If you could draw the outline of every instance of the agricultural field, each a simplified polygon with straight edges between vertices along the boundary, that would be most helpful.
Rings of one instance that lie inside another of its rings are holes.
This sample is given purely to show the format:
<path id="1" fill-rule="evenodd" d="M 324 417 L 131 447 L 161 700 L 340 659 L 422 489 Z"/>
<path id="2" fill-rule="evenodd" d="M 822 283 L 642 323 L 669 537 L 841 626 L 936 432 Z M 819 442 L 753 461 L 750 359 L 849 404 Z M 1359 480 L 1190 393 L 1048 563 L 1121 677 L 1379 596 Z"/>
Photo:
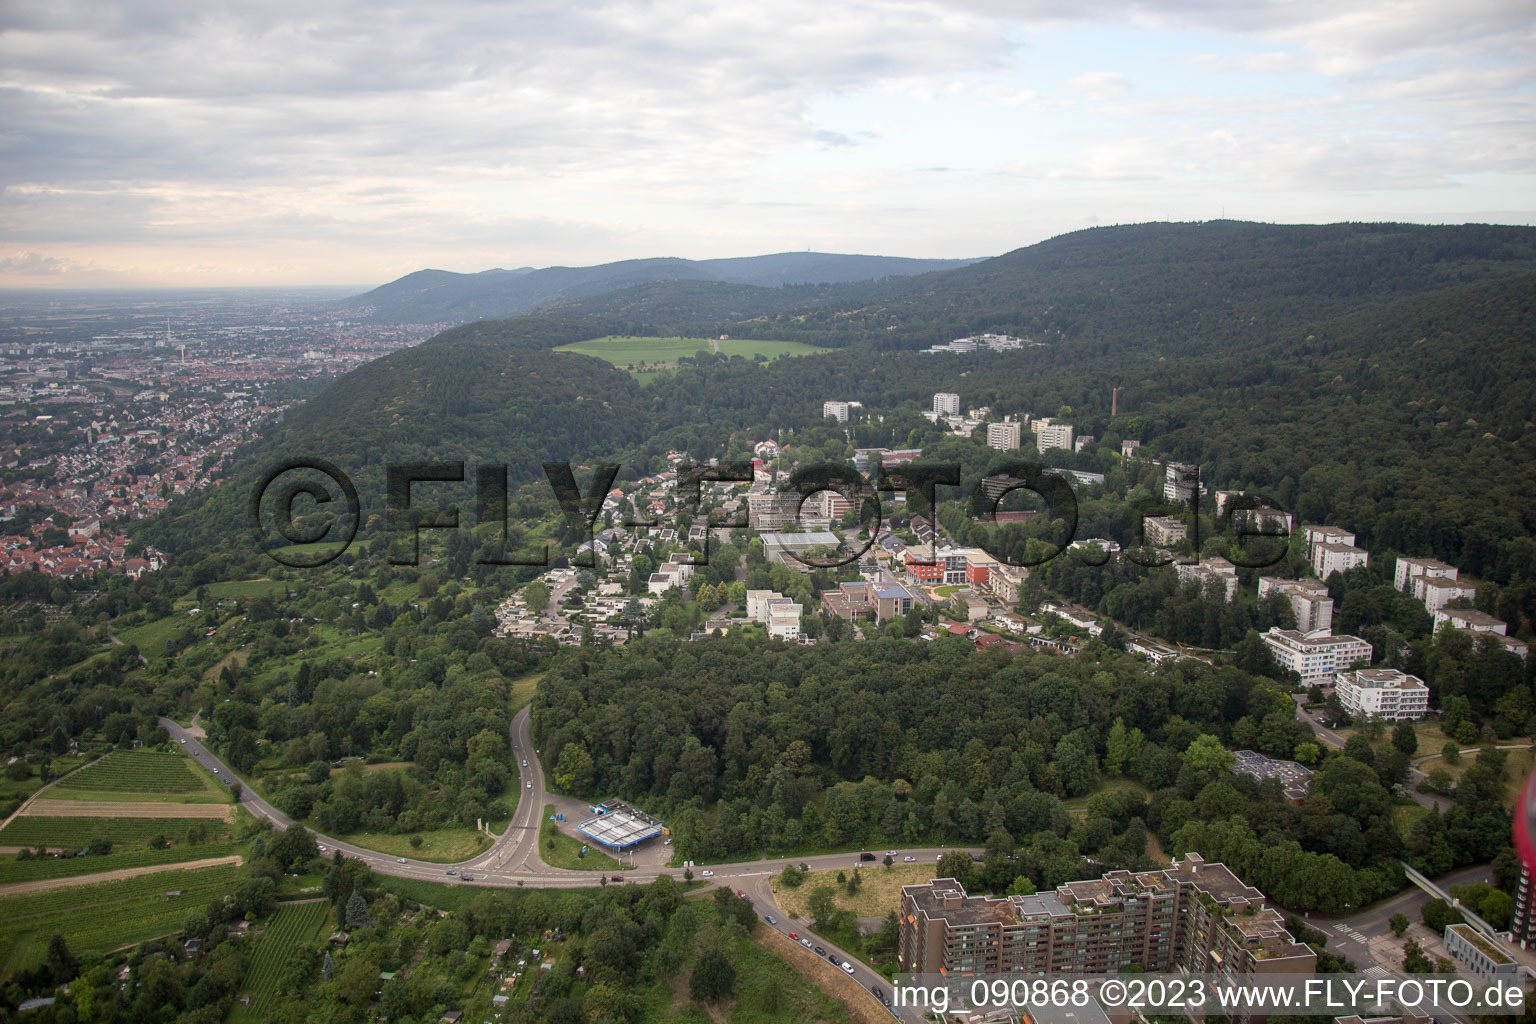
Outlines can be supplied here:
<path id="1" fill-rule="evenodd" d="M 52 933 L 62 934 L 75 954 L 105 952 L 178 931 L 190 913 L 229 892 L 238 874 L 234 865 L 187 869 L 0 899 L 0 947 L 5 951 L 0 964 L 0 978 L 41 961 Z"/>
<path id="2" fill-rule="evenodd" d="M 220 818 L 165 817 L 155 818 L 56 817 L 23 815 L 14 819 L 0 831 L 0 846 L 48 847 L 53 849 L 83 847 L 97 840 L 105 840 L 114 844 L 146 844 L 160 835 L 173 843 L 190 842 L 190 837 L 197 836 L 203 839 L 215 839 L 229 834 L 232 826 Z"/>
<path id="3" fill-rule="evenodd" d="M 819 354 L 828 351 L 798 342 L 745 339 L 731 339 L 715 342 L 708 339 L 669 337 L 630 337 L 610 336 L 558 347 L 555 351 L 575 352 L 601 359 L 621 368 L 627 369 L 643 383 L 658 372 L 676 369 L 678 357 L 691 357 L 701 350 L 709 352 L 716 343 L 722 356 L 740 356 L 749 359 L 759 354 L 769 359 Z"/>
<path id="4" fill-rule="evenodd" d="M 207 842 L 190 848 L 183 843 L 161 851 L 146 847 L 118 849 L 106 855 L 29 858 L 24 860 L 15 855 L 0 856 L 0 884 L 67 878 L 103 872 L 174 863 L 189 859 L 203 859 L 239 854 L 243 849 L 243 844 L 230 841 Z"/>
<path id="5" fill-rule="evenodd" d="M 79 771 L 59 781 L 54 788 L 64 791 L 89 791 L 95 793 L 148 794 L 196 794 L 206 789 L 204 782 L 194 771 L 189 760 L 179 754 L 140 750 L 117 750 Z"/>
<path id="6" fill-rule="evenodd" d="M 257 943 L 241 991 L 251 997 L 249 1008 L 236 1004 L 230 1018 L 230 1022 L 272 1020 L 275 1013 L 279 987 L 292 949 L 317 943 L 328 914 L 329 904 L 323 901 L 282 905 L 267 921 L 264 932 Z"/>

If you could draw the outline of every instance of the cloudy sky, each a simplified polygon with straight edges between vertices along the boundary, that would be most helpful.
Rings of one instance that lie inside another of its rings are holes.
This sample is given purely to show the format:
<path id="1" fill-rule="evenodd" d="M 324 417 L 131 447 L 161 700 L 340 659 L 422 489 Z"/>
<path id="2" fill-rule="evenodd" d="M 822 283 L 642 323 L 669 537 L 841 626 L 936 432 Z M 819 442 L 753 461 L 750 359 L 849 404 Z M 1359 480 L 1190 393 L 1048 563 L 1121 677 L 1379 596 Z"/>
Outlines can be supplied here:
<path id="1" fill-rule="evenodd" d="M 803 249 L 940 257 L 992 255 L 1091 224 L 1229 218 L 1289 222 L 1365 220 L 1536 222 L 1536 23 L 1528 0 L 1031 0 L 698 2 L 694 0 L 397 4 L 381 0 L 226 2 L 8 0 L 0 15 L 0 287 L 373 283 L 427 266 L 463 271 L 667 255 L 706 258 Z"/>

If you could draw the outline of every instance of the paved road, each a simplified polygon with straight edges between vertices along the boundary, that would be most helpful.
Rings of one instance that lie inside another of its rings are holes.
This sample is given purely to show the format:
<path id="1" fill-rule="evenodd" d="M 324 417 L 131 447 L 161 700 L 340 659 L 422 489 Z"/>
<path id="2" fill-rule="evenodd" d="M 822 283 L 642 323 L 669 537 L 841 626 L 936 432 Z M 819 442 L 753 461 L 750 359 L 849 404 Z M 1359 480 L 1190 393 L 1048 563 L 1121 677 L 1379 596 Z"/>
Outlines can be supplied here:
<path id="1" fill-rule="evenodd" d="M 1445 797 L 1419 792 L 1418 786 L 1427 780 L 1427 775 L 1415 767 L 1410 767 L 1407 781 L 1404 787 L 1409 798 L 1424 807 L 1432 809 L 1443 814 L 1453 806 L 1453 802 Z M 1345 741 L 1339 734 L 1326 727 L 1303 709 L 1304 695 L 1293 695 L 1297 703 L 1296 719 L 1309 727 L 1317 738 L 1327 745 L 1339 749 L 1345 747 Z"/>
<path id="2" fill-rule="evenodd" d="M 546 865 L 538 855 L 538 833 L 544 806 L 549 803 L 580 806 L 580 802 L 547 793 L 542 769 L 531 740 L 529 707 L 523 708 L 514 718 L 510 729 L 513 752 L 520 766 L 523 791 L 511 824 L 490 849 L 469 860 L 449 865 L 396 857 L 352 845 L 315 832 L 327 855 L 338 849 L 384 875 L 442 881 L 452 869 L 460 880 L 468 873 L 475 885 L 500 886 L 580 887 L 598 885 L 599 872 L 562 869 Z M 766 859 L 710 865 L 694 865 L 694 875 L 704 880 L 735 887 L 738 880 L 776 873 L 789 863 L 805 863 L 813 869 L 844 867 L 859 862 L 856 852 L 805 857 Z M 233 770 L 179 724 L 161 717 L 160 724 L 204 767 L 227 784 L 238 778 Z M 248 812 L 286 830 L 294 822 L 258 794 L 248 783 L 243 784 L 240 802 Z M 665 867 L 658 855 L 648 859 L 642 854 L 637 868 L 623 872 L 623 881 L 644 883 L 662 874 L 680 875 L 682 869 Z M 935 861 L 944 848 L 901 851 L 922 861 Z"/>

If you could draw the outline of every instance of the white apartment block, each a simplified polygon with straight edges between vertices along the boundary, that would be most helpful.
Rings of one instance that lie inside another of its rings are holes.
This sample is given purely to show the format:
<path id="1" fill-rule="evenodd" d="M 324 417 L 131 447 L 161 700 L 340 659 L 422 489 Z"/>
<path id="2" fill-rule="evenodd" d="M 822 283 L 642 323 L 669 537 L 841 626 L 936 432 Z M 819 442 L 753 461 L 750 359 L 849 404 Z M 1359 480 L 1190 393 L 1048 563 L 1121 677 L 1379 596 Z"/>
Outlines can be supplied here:
<path id="1" fill-rule="evenodd" d="M 960 412 L 960 399 L 957 393 L 934 393 L 932 408 L 935 413 L 940 416 L 958 416 Z"/>
<path id="2" fill-rule="evenodd" d="M 842 422 L 848 422 L 850 415 L 850 410 L 862 408 L 862 403 L 855 401 L 825 401 L 823 408 L 823 418 L 832 418 Z"/>
<path id="3" fill-rule="evenodd" d="M 1433 613 L 1434 630 L 1438 632 L 1443 626 L 1470 631 L 1507 635 L 1507 624 L 1491 615 L 1473 609 L 1454 609 L 1442 608 Z"/>
<path id="4" fill-rule="evenodd" d="M 1364 549 L 1343 543 L 1324 542 L 1318 544 L 1312 549 L 1311 556 L 1313 570 L 1319 578 L 1325 580 L 1334 572 L 1342 573 L 1356 567 L 1367 566 L 1369 557 L 1368 552 Z"/>
<path id="5" fill-rule="evenodd" d="M 1273 593 L 1281 593 L 1289 599 L 1298 630 L 1303 633 L 1320 631 L 1326 633 L 1331 632 L 1333 602 L 1326 587 L 1321 581 L 1312 579 L 1290 580 L 1273 577 L 1260 577 L 1257 594 L 1261 600 Z"/>
<path id="6" fill-rule="evenodd" d="M 789 640 L 799 639 L 802 605 L 787 598 L 781 598 L 770 603 L 767 608 L 765 623 L 769 637 Z"/>
<path id="7" fill-rule="evenodd" d="M 1422 600 L 1426 608 L 1432 614 L 1444 608 L 1452 601 L 1464 598 L 1468 600 L 1475 599 L 1476 587 L 1470 582 L 1416 575 L 1413 579 L 1413 596 Z"/>
<path id="8" fill-rule="evenodd" d="M 1142 443 L 1138 440 L 1123 440 L 1121 443 L 1121 454 L 1122 458 L 1128 458 L 1133 457 L 1136 450 L 1140 448 Z"/>
<path id="9" fill-rule="evenodd" d="M 1341 528 L 1329 526 L 1305 526 L 1304 533 L 1309 562 L 1313 560 L 1315 547 L 1327 543 L 1346 545 L 1354 545 L 1356 538 L 1354 534 Z"/>
<path id="10" fill-rule="evenodd" d="M 987 425 L 987 443 L 989 447 L 999 450 L 1008 451 L 1019 448 L 1021 444 L 1023 424 L 1009 417 L 1000 422 L 991 423 Z"/>
<path id="11" fill-rule="evenodd" d="M 1337 674 L 1335 678 L 1336 692 L 1345 710 L 1352 716 L 1370 716 L 1390 721 L 1417 720 L 1428 712 L 1429 688 L 1421 679 L 1394 669 L 1359 669 Z"/>
<path id="12" fill-rule="evenodd" d="M 1030 575 L 1027 567 L 999 564 L 989 572 L 988 584 L 993 594 L 1000 600 L 1011 607 L 1019 602 L 1025 583 Z"/>
<path id="13" fill-rule="evenodd" d="M 1281 667 L 1298 673 L 1304 685 L 1312 686 L 1328 684 L 1339 672 L 1347 671 L 1358 661 L 1368 662 L 1372 652 L 1372 646 L 1360 638 L 1348 635 L 1323 635 L 1319 633 L 1306 634 L 1296 630 L 1283 630 L 1274 626 L 1262 638 Z"/>
<path id="14" fill-rule="evenodd" d="M 1433 578 L 1457 580 L 1459 571 L 1453 566 L 1435 559 L 1407 557 L 1400 556 L 1395 564 L 1394 586 L 1399 592 L 1410 593 L 1414 577 L 1421 576 Z"/>
<path id="15" fill-rule="evenodd" d="M 1198 466 L 1174 462 L 1169 462 L 1167 466 L 1164 487 L 1164 500 L 1168 502 L 1178 502 L 1183 503 L 1192 500 L 1200 489 Z"/>
<path id="16" fill-rule="evenodd" d="M 1157 516 L 1150 516 L 1143 519 L 1143 527 L 1146 544 L 1170 548 L 1188 537 L 1188 526 L 1182 521 L 1173 517 Z"/>
<path id="17" fill-rule="evenodd" d="M 1176 570 L 1181 583 L 1195 582 L 1199 584 L 1203 594 L 1213 582 L 1222 588 L 1224 602 L 1231 602 L 1236 596 L 1239 584 L 1235 566 L 1226 559 L 1218 557 L 1212 557 L 1193 562 L 1177 563 Z"/>
<path id="18" fill-rule="evenodd" d="M 1037 450 L 1042 454 L 1053 448 L 1072 450 L 1074 429 L 1072 425 L 1055 422 L 1049 418 L 1034 421 L 1031 425 L 1036 434 Z"/>

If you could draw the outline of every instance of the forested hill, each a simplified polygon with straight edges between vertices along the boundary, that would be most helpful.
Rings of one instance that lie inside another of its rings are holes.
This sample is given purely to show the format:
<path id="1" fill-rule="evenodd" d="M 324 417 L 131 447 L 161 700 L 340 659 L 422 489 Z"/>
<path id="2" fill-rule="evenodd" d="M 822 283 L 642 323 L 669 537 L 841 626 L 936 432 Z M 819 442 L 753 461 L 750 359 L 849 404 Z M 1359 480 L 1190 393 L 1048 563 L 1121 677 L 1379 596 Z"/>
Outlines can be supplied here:
<path id="1" fill-rule="evenodd" d="M 820 416 L 828 397 L 862 401 L 886 420 L 849 426 L 857 445 L 963 445 L 917 417 L 936 390 L 962 393 L 965 403 L 1050 416 L 1066 405 L 1079 434 L 1142 440 L 1146 453 L 1199 463 L 1214 485 L 1268 489 L 1306 521 L 1349 524 L 1368 546 L 1375 541 L 1509 578 L 1530 555 L 1515 542 L 1536 532 L 1529 494 L 1536 490 L 1536 231 L 1520 228 L 1361 226 L 1287 228 L 1221 223 L 1209 225 L 1150 225 L 1076 233 L 972 267 L 885 284 L 893 301 L 878 315 L 871 307 L 715 324 L 725 333 L 818 339 L 836 333 L 853 343 L 821 355 L 763 363 L 707 357 L 639 386 L 629 375 L 588 357 L 545 351 L 583 338 L 669 332 L 657 305 L 643 319 L 545 314 L 467 324 L 356 370 L 289 415 L 278 432 L 250 451 L 228 485 L 181 499 L 139 534 L 163 549 L 192 554 L 245 529 L 238 496 L 273 459 L 317 454 L 372 479 L 382 463 L 444 458 L 509 462 L 514 484 L 540 480 L 539 460 L 613 456 L 635 474 L 656 471 L 668 447 L 702 458 L 743 455 L 754 440 L 791 430 L 798 441 L 841 453 L 848 440 Z M 945 356 L 875 347 L 947 339 L 984 328 L 1038 335 L 1047 345 L 1016 352 Z M 1079 468 L 1106 471 L 1103 453 L 1070 457 Z M 868 335 L 850 327 L 824 328 L 837 319 L 876 325 Z M 910 323 L 887 332 L 897 300 Z M 1120 387 L 1120 416 L 1109 418 L 1110 388 Z M 1006 306 L 1019 310 L 1013 322 L 986 311 Z"/>
<path id="2" fill-rule="evenodd" d="M 584 296 L 592 296 L 648 282 L 667 281 L 710 282 L 759 288 L 770 293 L 779 286 L 825 284 L 919 274 L 961 266 L 973 260 L 923 259 L 804 252 L 700 261 L 672 258 L 627 260 L 590 267 L 525 268 L 464 274 L 435 270 L 421 270 L 346 301 L 344 308 L 355 309 L 377 320 L 420 323 L 459 322 L 512 316 L 539 305 Z"/>
<path id="3" fill-rule="evenodd" d="M 922 348 L 967 334 L 991 330 L 1179 357 L 1305 335 L 1309 324 L 1446 288 L 1536 271 L 1536 229 L 1485 225 L 1435 226 L 1389 224 L 1275 225 L 1220 221 L 1194 224 L 1158 223 L 1097 228 L 1074 232 L 961 268 L 916 277 L 799 289 L 711 292 L 692 282 L 653 283 L 558 304 L 561 313 L 618 315 L 761 338 L 786 338 L 834 347 L 867 340 L 885 349 Z"/>

